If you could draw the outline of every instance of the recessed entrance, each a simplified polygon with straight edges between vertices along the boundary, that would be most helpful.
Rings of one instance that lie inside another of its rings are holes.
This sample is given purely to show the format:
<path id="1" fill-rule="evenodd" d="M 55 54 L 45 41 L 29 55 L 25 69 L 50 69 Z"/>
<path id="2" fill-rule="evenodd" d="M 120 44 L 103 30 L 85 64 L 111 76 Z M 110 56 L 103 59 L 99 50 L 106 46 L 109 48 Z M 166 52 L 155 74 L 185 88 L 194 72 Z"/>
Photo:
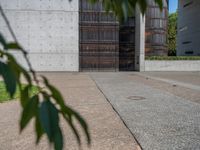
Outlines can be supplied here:
<path id="1" fill-rule="evenodd" d="M 119 71 L 134 71 L 135 65 L 135 19 L 133 16 L 132 18 L 128 18 L 130 19 L 125 23 L 121 25 L 120 24 L 119 39 Z"/>
<path id="2" fill-rule="evenodd" d="M 102 6 L 102 3 L 100 2 L 94 5 L 89 4 L 86 0 L 80 0 L 80 12 L 79 17 L 80 38 L 79 45 L 80 53 L 79 57 L 80 71 L 134 71 L 134 57 L 135 37 L 134 39 L 135 33 L 135 24 L 134 22 L 136 19 L 132 18 L 126 23 L 121 26 L 112 12 L 106 13 Z"/>

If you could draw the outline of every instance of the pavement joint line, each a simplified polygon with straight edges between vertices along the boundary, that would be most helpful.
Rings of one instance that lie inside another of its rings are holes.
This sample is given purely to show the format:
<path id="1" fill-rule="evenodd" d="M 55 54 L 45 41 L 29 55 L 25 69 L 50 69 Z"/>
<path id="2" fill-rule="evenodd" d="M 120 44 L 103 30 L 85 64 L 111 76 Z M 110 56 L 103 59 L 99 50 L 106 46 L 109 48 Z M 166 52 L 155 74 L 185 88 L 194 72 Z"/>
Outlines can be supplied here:
<path id="1" fill-rule="evenodd" d="M 71 86 L 69 87 L 64 87 L 66 88 L 75 88 L 73 89 L 78 88 L 94 88 L 96 86 L 79 86 L 77 87 L 73 86 L 75 87 Z M 61 86 L 63 87 L 65 86 Z"/>
<path id="2" fill-rule="evenodd" d="M 141 145 L 138 140 L 137 140 L 135 135 L 134 134 L 129 128 L 125 121 L 123 120 L 121 116 L 115 108 L 111 103 L 109 99 L 107 97 L 103 92 L 100 87 L 99 87 L 97 83 L 90 74 L 89 76 L 90 76 L 92 80 L 95 84 L 98 89 L 102 94 L 107 101 L 110 105 L 114 111 L 119 117 L 120 119 L 128 130 L 136 142 L 137 144 L 137 150 L 143 150 L 142 146 Z"/>
<path id="3" fill-rule="evenodd" d="M 159 81 L 165 82 L 170 84 L 175 85 L 181 86 L 186 88 L 195 90 L 200 91 L 200 86 L 190 84 L 177 81 L 168 79 L 165 79 L 157 77 L 153 77 L 148 75 L 144 75 L 139 73 L 136 73 L 136 75 L 147 78 Z"/>
<path id="4" fill-rule="evenodd" d="M 76 105 L 76 107 L 79 107 L 90 106 L 100 105 L 104 105 L 104 103 L 95 103 L 97 104 L 93 103 L 95 104 L 89 103 L 85 103 L 82 105 Z"/>

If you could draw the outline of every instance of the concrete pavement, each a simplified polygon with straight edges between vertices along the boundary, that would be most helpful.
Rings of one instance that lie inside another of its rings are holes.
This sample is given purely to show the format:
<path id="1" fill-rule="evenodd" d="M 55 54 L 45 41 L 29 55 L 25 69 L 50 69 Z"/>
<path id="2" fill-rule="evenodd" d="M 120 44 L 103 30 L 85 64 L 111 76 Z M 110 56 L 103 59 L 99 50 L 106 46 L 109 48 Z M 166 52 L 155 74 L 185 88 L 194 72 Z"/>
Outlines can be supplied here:
<path id="1" fill-rule="evenodd" d="M 196 150 L 200 149 L 200 94 L 199 90 L 193 87 L 199 88 L 199 73 L 192 73 L 191 77 L 184 73 L 178 78 L 179 73 L 168 73 L 164 74 L 155 72 L 149 73 L 122 73 L 117 73 L 42 73 L 50 79 L 52 83 L 60 89 L 66 100 L 66 103 L 78 110 L 84 116 L 88 123 L 91 131 L 92 139 L 92 145 L 90 149 L 95 150 L 140 150 L 139 144 L 143 150 L 168 150 L 187 149 Z M 17 101 L 0 104 L 0 150 L 39 150 L 52 149 L 47 143 L 45 136 L 37 147 L 34 143 L 35 137 L 31 123 L 27 129 L 19 136 L 18 123 L 20 112 L 20 108 Z M 65 149 L 74 150 L 78 150 L 79 148 L 71 131 L 63 120 L 61 123 L 65 139 Z M 84 142 L 83 150 L 89 149 Z"/>
<path id="2" fill-rule="evenodd" d="M 132 132 L 139 143 L 143 149 L 148 150 L 160 150 L 187 149 L 193 150 L 200 149 L 200 106 L 199 101 L 200 97 L 198 93 L 192 89 L 190 89 L 183 87 L 175 86 L 169 83 L 159 81 L 143 77 L 137 74 L 139 73 L 92 73 L 91 76 L 94 80 L 121 117 Z M 173 91 L 179 91 L 176 93 Z M 192 91 L 194 93 L 189 93 Z"/>
<path id="3" fill-rule="evenodd" d="M 138 73 L 135 73 L 141 76 L 147 77 L 148 78 L 157 80 L 169 83 L 175 85 L 179 85 L 179 86 L 195 90 L 200 91 L 200 72 L 142 72 Z"/>
<path id="4" fill-rule="evenodd" d="M 84 144 L 82 145 L 82 149 L 85 150 L 89 149 L 94 150 L 139 150 L 139 147 L 136 142 L 134 138 L 130 132 L 123 123 L 117 114 L 112 108 L 103 95 L 96 86 L 89 76 L 80 73 L 48 73 L 44 75 L 46 75 L 51 81 L 55 85 L 60 89 L 66 100 L 66 103 L 74 108 L 84 116 L 89 125 L 91 133 L 92 141 L 91 149 Z M 13 101 L 1 104 L 0 105 L 0 150 L 42 150 L 53 149 L 47 144 L 46 137 L 44 137 L 39 145 L 35 147 L 35 134 L 34 136 L 32 122 L 28 127 L 20 136 L 19 133 L 19 127 L 18 125 L 20 113 L 20 107 L 18 101 Z M 79 148 L 77 144 L 73 134 L 64 121 L 61 122 L 61 123 L 64 134 L 65 140 L 65 149 L 72 150 L 78 150 Z"/>

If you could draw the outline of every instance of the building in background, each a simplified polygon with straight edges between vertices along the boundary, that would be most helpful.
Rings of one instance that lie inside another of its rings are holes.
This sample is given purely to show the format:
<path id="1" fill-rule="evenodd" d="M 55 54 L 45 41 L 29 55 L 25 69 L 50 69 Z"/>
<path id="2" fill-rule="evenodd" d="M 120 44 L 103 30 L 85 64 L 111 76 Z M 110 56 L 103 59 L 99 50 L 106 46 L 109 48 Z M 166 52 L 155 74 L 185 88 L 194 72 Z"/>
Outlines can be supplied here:
<path id="1" fill-rule="evenodd" d="M 200 15 L 199 11 L 200 9 L 200 1 L 198 0 L 179 0 L 178 9 L 178 27 L 177 46 L 177 55 L 180 56 L 200 56 Z"/>
<path id="2" fill-rule="evenodd" d="M 129 19 L 126 23 L 120 24 L 112 12 L 106 14 L 105 10 L 100 2 L 94 5 L 89 4 L 86 0 L 75 0 L 71 1 L 65 0 L 33 0 L 15 0 L 11 2 L 6 0 L 0 0 L 1 5 L 2 5 L 19 40 L 24 46 L 29 53 L 29 57 L 36 71 L 124 71 L 143 70 L 145 55 L 149 56 L 156 55 L 167 55 L 167 29 L 168 7 L 167 0 L 163 0 L 164 4 L 164 8 L 162 12 L 160 10 L 153 0 L 148 0 L 148 9 L 145 17 L 142 16 L 138 9 L 136 9 L 135 15 Z M 10 41 L 12 39 L 5 24 L 1 17 L 0 22 L 0 30 Z M 22 56 L 18 51 L 14 53 L 19 62 L 26 66 L 25 62 Z"/>

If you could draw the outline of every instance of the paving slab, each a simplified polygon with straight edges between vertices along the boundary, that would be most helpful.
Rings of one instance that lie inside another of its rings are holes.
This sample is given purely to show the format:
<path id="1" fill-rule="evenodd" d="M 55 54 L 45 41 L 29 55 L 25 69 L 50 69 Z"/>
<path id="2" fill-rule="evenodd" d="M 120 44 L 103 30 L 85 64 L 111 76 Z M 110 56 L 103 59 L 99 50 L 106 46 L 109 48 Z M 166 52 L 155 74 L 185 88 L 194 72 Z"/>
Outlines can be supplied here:
<path id="1" fill-rule="evenodd" d="M 158 89 L 158 84 L 153 86 L 144 82 L 140 79 L 136 73 L 91 73 L 90 75 L 107 98 L 121 117 L 133 134 L 141 146 L 145 150 L 174 150 L 178 149 L 195 150 L 200 149 L 200 104 L 192 101 L 186 97 L 178 96 L 168 91 L 163 90 L 161 85 Z"/>
<path id="2" fill-rule="evenodd" d="M 121 119 L 113 109 L 110 104 L 96 86 L 95 82 L 91 79 L 88 75 L 79 73 L 43 73 L 43 75 L 47 76 L 54 85 L 59 88 L 62 93 L 63 94 L 67 104 L 71 106 L 81 113 L 88 123 L 90 129 L 92 140 L 91 147 L 87 147 L 86 143 L 84 141 L 81 149 L 86 150 L 139 150 L 140 148 L 129 130 L 124 124 Z M 43 150 L 54 149 L 48 145 L 45 135 L 42 139 L 41 142 L 38 146 L 35 146 L 35 136 L 33 130 L 33 122 L 19 135 L 19 118 L 21 111 L 18 101 L 13 101 L 9 102 L 0 104 L 0 150 Z M 73 134 L 63 119 L 61 125 L 64 135 L 65 150 L 79 150 L 77 143 Z M 82 140 L 86 139 L 83 136 Z M 83 134 L 80 129 L 81 134 Z"/>

